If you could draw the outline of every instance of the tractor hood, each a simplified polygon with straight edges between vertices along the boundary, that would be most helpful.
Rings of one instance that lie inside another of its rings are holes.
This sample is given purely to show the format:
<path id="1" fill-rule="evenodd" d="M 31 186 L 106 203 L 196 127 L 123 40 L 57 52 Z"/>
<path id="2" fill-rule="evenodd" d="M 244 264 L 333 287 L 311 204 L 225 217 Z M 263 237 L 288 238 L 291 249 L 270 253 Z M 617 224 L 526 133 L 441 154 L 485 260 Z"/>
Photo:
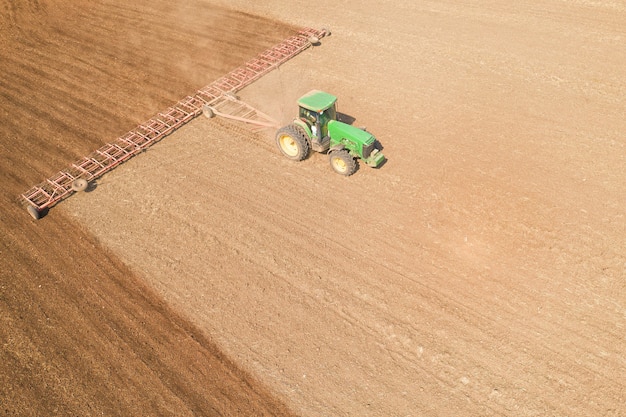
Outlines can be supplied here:
<path id="1" fill-rule="evenodd" d="M 328 124 L 328 130 L 332 142 L 339 143 L 343 142 L 346 140 L 361 144 L 365 146 L 374 144 L 375 138 L 372 134 L 364 130 L 336 120 L 331 120 Z"/>

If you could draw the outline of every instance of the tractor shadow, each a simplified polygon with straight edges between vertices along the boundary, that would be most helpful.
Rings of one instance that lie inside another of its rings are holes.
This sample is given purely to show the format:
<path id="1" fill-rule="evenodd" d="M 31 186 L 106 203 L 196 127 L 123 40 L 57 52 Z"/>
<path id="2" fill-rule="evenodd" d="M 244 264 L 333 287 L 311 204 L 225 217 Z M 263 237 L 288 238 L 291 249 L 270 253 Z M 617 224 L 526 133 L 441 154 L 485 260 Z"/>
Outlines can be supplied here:
<path id="1" fill-rule="evenodd" d="M 341 122 L 345 123 L 349 125 L 353 125 L 354 121 L 357 119 L 347 114 L 339 112 L 337 112 L 337 120 Z"/>

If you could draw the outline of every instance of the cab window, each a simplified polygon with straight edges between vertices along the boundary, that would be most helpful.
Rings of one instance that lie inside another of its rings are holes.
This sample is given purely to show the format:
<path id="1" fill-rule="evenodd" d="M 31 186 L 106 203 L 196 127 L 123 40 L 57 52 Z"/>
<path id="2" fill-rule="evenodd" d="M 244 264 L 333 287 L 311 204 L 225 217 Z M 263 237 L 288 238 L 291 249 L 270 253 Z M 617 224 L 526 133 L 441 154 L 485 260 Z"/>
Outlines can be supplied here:
<path id="1" fill-rule="evenodd" d="M 302 107 L 300 107 L 299 116 L 300 118 L 304 120 L 311 125 L 314 125 L 316 122 L 316 116 L 315 112 L 309 110 Z"/>

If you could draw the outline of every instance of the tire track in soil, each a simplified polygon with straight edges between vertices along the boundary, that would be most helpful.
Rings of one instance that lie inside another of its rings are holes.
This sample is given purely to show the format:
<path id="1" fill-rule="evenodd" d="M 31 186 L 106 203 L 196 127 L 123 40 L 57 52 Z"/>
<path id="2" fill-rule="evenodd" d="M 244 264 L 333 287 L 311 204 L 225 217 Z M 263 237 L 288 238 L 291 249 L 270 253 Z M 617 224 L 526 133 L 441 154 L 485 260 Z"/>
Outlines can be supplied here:
<path id="1" fill-rule="evenodd" d="M 79 225 L 58 211 L 35 223 L 20 206 L 17 196 L 31 185 L 120 134 L 285 37 L 291 29 L 251 15 L 239 14 L 200 1 L 177 7 L 170 2 L 64 1 L 17 2 L 0 0 L 0 72 L 0 180 L 3 184 L 0 194 L 0 344 L 0 415 L 290 415 L 289 409 L 274 398 L 270 392 L 218 350 L 212 340 L 169 307 L 131 271 Z"/>

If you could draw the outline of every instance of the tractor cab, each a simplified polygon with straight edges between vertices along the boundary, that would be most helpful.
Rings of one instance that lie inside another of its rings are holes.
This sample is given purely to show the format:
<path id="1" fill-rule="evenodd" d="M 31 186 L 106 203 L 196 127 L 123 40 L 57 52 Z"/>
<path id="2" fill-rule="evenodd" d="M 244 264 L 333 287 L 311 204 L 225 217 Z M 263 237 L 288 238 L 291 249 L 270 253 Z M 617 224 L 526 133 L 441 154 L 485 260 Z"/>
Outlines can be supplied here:
<path id="1" fill-rule="evenodd" d="M 327 151 L 330 140 L 328 129 L 328 123 L 332 120 L 337 120 L 336 103 L 338 97 L 318 90 L 314 90 L 302 96 L 298 101 L 299 109 L 299 119 L 305 123 L 310 133 L 312 148 L 319 152 Z"/>

